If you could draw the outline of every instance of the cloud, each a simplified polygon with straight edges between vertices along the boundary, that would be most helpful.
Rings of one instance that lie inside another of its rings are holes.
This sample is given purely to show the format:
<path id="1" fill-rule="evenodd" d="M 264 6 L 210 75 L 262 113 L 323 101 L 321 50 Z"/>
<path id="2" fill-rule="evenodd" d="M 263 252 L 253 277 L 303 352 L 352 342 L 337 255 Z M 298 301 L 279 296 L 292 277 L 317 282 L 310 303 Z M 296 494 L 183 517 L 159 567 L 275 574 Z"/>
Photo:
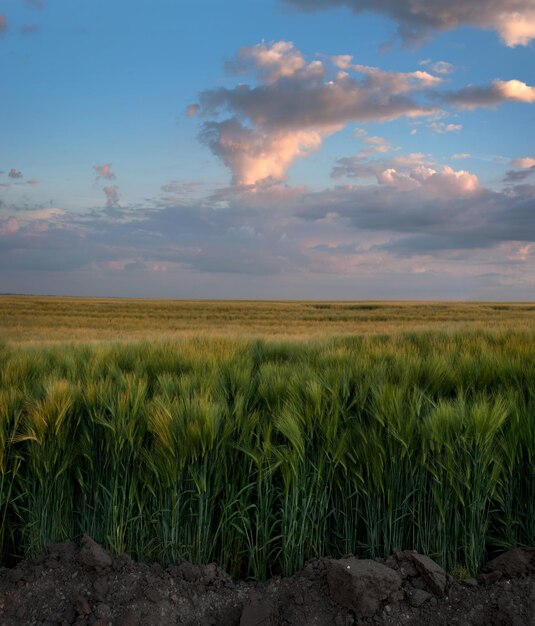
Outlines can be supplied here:
<path id="1" fill-rule="evenodd" d="M 323 220 L 329 215 L 356 233 L 367 231 L 385 234 L 385 241 L 379 248 L 408 259 L 423 254 L 442 259 L 441 251 L 457 251 L 464 260 L 482 249 L 494 249 L 501 244 L 517 242 L 535 242 L 535 225 L 532 219 L 532 204 L 535 198 L 535 187 L 524 185 L 497 192 L 478 185 L 477 180 L 471 173 L 443 168 L 441 172 L 425 173 L 417 186 L 402 190 L 397 185 L 360 185 L 339 187 L 307 197 L 307 207 L 299 213 L 304 219 Z"/>
<path id="2" fill-rule="evenodd" d="M 7 235 L 15 233 L 20 229 L 20 225 L 17 219 L 11 217 L 5 220 L 0 220 L 0 235 Z"/>
<path id="3" fill-rule="evenodd" d="M 363 161 L 360 155 L 339 159 L 332 172 L 332 177 L 336 179 L 344 177 L 366 179 L 375 178 L 379 188 L 389 188 L 401 191 L 413 191 L 418 190 L 424 195 L 441 199 L 462 197 L 471 195 L 479 192 L 481 188 L 477 176 L 464 170 L 455 171 L 447 165 L 438 166 L 421 153 L 406 154 L 388 159 L 379 159 Z"/>
<path id="4" fill-rule="evenodd" d="M 348 159 L 340 159 L 339 166 L 341 172 L 345 171 L 345 167 L 341 164 L 345 161 L 351 162 L 350 170 L 353 167 L 358 168 L 360 172 L 369 171 L 369 166 L 365 163 L 370 163 L 368 160 L 371 155 L 387 154 L 399 150 L 399 148 L 391 144 L 386 138 L 379 136 L 369 136 L 365 129 L 359 128 L 354 131 L 354 136 L 360 139 L 362 146 L 358 153 Z M 378 163 L 381 161 L 377 160 L 371 163 Z"/>
<path id="5" fill-rule="evenodd" d="M 202 189 L 203 185 L 202 181 L 187 181 L 173 180 L 160 187 L 162 191 L 182 197 L 189 197 L 197 193 Z"/>
<path id="6" fill-rule="evenodd" d="M 434 122 L 427 126 L 436 133 L 441 134 L 452 132 L 459 132 L 463 128 L 461 124 L 457 124 L 449 123 L 450 124 Z"/>
<path id="7" fill-rule="evenodd" d="M 443 61 L 431 62 L 433 61 L 429 59 L 425 59 L 420 61 L 420 65 L 428 66 L 430 70 L 437 74 L 444 75 L 449 75 L 455 71 L 455 66 L 449 62 Z"/>
<path id="8" fill-rule="evenodd" d="M 535 164 L 530 167 L 525 168 L 517 170 L 511 170 L 507 171 L 503 181 L 507 183 L 517 183 L 523 181 L 535 173 Z"/>
<path id="9" fill-rule="evenodd" d="M 93 168 L 97 174 L 97 178 L 103 178 L 107 180 L 114 180 L 117 176 L 111 172 L 112 163 L 107 163 L 101 166 L 97 165 L 93 166 Z"/>
<path id="10" fill-rule="evenodd" d="M 7 20 L 5 15 L 1 13 L 0 14 L 0 35 L 1 35 L 7 31 Z"/>
<path id="11" fill-rule="evenodd" d="M 351 55 L 338 55 L 332 57 L 333 64 L 343 70 L 349 70 L 367 75 L 368 79 L 368 85 L 378 88 L 386 87 L 390 92 L 395 94 L 427 89 L 437 86 L 443 82 L 443 78 L 434 76 L 428 72 L 423 71 L 405 72 L 407 73 L 397 72 L 385 71 L 375 67 L 352 63 L 353 59 Z"/>
<path id="12" fill-rule="evenodd" d="M 362 142 L 364 145 L 359 154 L 363 156 L 367 156 L 373 154 L 389 153 L 396 150 L 397 148 L 391 144 L 386 138 L 378 136 L 362 136 Z"/>
<path id="13" fill-rule="evenodd" d="M 452 159 L 461 160 L 471 158 L 471 154 L 467 153 L 457 153 L 452 155 Z"/>
<path id="14" fill-rule="evenodd" d="M 282 0 L 305 11 L 328 9 L 345 6 L 355 13 L 374 12 L 384 15 L 398 24 L 398 32 L 406 43 L 417 42 L 428 37 L 434 32 L 441 32 L 453 29 L 463 25 L 467 25 L 496 31 L 507 46 L 526 45 L 535 37 L 535 7 L 532 0 L 447 0 L 433 0 L 424 2 L 420 0 Z"/>
<path id="15" fill-rule="evenodd" d="M 181 202 L 163 197 L 133 212 L 125 209 L 120 220 L 106 208 L 83 215 L 52 210 L 5 212 L 0 225 L 0 279 L 5 285 L 14 271 L 38 272 L 43 289 L 54 282 L 44 272 L 62 272 L 62 284 L 87 285 L 88 275 L 111 281 L 117 293 L 124 294 L 124 281 L 132 280 L 132 293 L 151 293 L 158 275 L 166 269 L 160 295 L 169 295 L 170 286 L 180 284 L 183 295 L 215 293 L 241 297 L 266 295 L 267 285 L 273 286 L 268 296 L 333 297 L 363 297 L 361 287 L 382 284 L 380 291 L 364 291 L 368 297 L 421 296 L 445 297 L 444 280 L 454 287 L 459 298 L 474 295 L 465 289 L 464 278 L 470 274 L 479 285 L 485 276 L 492 275 L 515 286 L 524 299 L 535 292 L 535 225 L 532 218 L 535 185 L 512 185 L 499 192 L 483 187 L 472 173 L 435 164 L 429 155 L 412 154 L 369 160 L 377 165 L 378 180 L 372 184 L 340 184 L 320 192 L 275 183 L 226 188 L 199 199 L 184 198 Z M 426 280 L 421 292 L 414 292 L 414 280 Z M 402 188 L 399 182 L 402 177 L 412 180 L 410 188 Z M 505 288 L 500 297 L 513 293 Z M 302 292 L 303 285 L 309 285 L 308 293 Z"/>
<path id="16" fill-rule="evenodd" d="M 256 72 L 263 82 L 271 84 L 283 77 L 288 77 L 305 68 L 306 64 L 304 57 L 289 41 L 278 41 L 269 43 L 262 42 L 253 46 L 240 48 L 234 59 L 225 64 L 226 71 L 233 74 L 245 74 Z"/>
<path id="17" fill-rule="evenodd" d="M 518 80 L 511 80 L 505 81 L 499 80 L 495 80 L 489 85 L 469 85 L 455 92 L 449 92 L 443 96 L 445 101 L 458 107 L 464 109 L 474 109 L 478 107 L 491 107 L 502 103 L 508 101 L 528 103 L 535 103 L 535 87 L 530 86 L 523 82 Z"/>
<path id="18" fill-rule="evenodd" d="M 37 179 L 30 179 L 26 181 L 26 184 L 33 186 L 40 184 L 40 181 Z"/>
<path id="19" fill-rule="evenodd" d="M 200 94 L 198 110 L 205 119 L 200 137 L 231 171 L 233 184 L 254 184 L 263 179 L 282 179 L 295 159 L 306 156 L 320 147 L 324 138 L 341 129 L 350 122 L 388 121 L 404 117 L 413 118 L 437 113 L 437 105 L 418 102 L 412 97 L 414 93 L 426 90 L 441 83 L 441 79 L 424 72 L 388 72 L 372 67 L 352 63 L 352 56 L 332 57 L 333 65 L 316 60 L 307 63 L 299 51 L 289 42 L 272 42 L 240 49 L 233 60 L 226 64 L 233 72 L 250 72 L 256 75 L 257 85 L 241 83 L 231 89 L 223 87 L 206 90 Z M 375 139 L 369 137 L 368 142 L 370 146 Z M 377 151 L 387 148 L 376 146 Z"/>
<path id="20" fill-rule="evenodd" d="M 14 168 L 11 168 L 8 174 L 9 177 L 13 179 L 18 179 L 23 178 L 23 176 L 22 172 Z"/>
<path id="21" fill-rule="evenodd" d="M 528 168 L 535 166 L 535 157 L 523 157 L 512 160 L 511 165 L 515 168 L 523 169 Z"/>
<path id="22" fill-rule="evenodd" d="M 107 186 L 103 188 L 106 198 L 106 207 L 111 209 L 112 208 L 118 208 L 119 204 L 119 191 L 117 185 Z"/>
<path id="23" fill-rule="evenodd" d="M 289 166 L 298 157 L 304 157 L 321 146 L 323 136 L 329 133 L 318 130 L 294 130 L 278 131 L 274 130 L 267 132 L 260 129 L 246 128 L 236 117 L 222 122 L 205 122 L 201 138 L 233 173 L 232 183 L 239 185 L 251 185 L 266 179 L 283 179 Z"/>
<path id="24" fill-rule="evenodd" d="M 230 73 L 251 74 L 250 82 L 240 82 L 232 87 L 218 87 L 202 91 L 196 104 L 190 105 L 190 110 L 199 116 L 202 125 L 199 137 L 231 171 L 233 185 L 254 185 L 263 180 L 283 180 L 293 162 L 318 150 L 326 138 L 353 122 L 363 123 L 392 121 L 401 118 L 429 118 L 431 129 L 438 133 L 458 132 L 463 125 L 433 121 L 448 113 L 443 109 L 449 105 L 466 109 L 496 105 L 506 101 L 535 102 L 535 89 L 518 80 L 496 80 L 489 85 L 469 86 L 454 92 L 443 91 L 444 78 L 425 71 L 395 72 L 356 63 L 351 55 L 338 55 L 309 62 L 291 42 L 277 41 L 241 48 L 225 66 Z M 364 140 L 363 155 L 395 149 L 382 139 L 370 137 Z"/>
<path id="25" fill-rule="evenodd" d="M 191 104 L 186 107 L 186 115 L 191 118 L 196 116 L 199 111 L 199 107 L 200 108 L 198 104 Z"/>

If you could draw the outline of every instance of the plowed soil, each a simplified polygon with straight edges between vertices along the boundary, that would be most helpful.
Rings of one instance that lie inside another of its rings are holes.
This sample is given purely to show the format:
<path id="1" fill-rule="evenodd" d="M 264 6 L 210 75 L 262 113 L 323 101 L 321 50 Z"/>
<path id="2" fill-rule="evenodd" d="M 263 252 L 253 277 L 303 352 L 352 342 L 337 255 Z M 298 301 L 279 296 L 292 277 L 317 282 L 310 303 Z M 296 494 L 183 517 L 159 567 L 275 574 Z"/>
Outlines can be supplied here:
<path id="1" fill-rule="evenodd" d="M 87 536 L 81 547 L 71 542 L 50 545 L 47 554 L 20 563 L 14 568 L 0 569 L 0 626 L 44 625 L 145 626 L 175 624 L 185 625 L 258 626 L 294 625 L 305 626 L 347 626 L 359 624 L 410 625 L 535 626 L 535 549 L 513 550 L 488 563 L 476 580 L 454 580 L 429 559 L 408 551 L 396 553 L 389 558 L 372 561 L 353 558 L 341 560 L 321 559 L 308 562 L 303 570 L 288 578 L 274 578 L 264 582 L 234 581 L 216 565 L 197 566 L 184 562 L 163 569 L 159 564 L 136 563 L 126 555 L 112 557 Z"/>

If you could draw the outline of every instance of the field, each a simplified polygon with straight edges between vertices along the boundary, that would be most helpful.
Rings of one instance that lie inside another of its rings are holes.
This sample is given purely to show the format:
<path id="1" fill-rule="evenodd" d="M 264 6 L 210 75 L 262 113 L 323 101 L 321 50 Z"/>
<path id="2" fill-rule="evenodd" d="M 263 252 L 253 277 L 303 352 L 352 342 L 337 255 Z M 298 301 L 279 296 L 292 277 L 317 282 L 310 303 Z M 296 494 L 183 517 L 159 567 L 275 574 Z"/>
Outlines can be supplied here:
<path id="1" fill-rule="evenodd" d="M 409 547 L 429 555 L 451 571 L 474 572 L 492 551 L 512 545 L 535 545 L 535 304 L 170 302 L 7 297 L 0 298 L 0 546 L 3 562 L 40 552 L 47 542 L 89 534 L 115 552 L 126 551 L 141 559 L 168 563 L 184 558 L 196 563 L 216 562 L 236 576 L 264 578 L 275 573 L 291 574 L 312 556 L 381 555 Z"/>

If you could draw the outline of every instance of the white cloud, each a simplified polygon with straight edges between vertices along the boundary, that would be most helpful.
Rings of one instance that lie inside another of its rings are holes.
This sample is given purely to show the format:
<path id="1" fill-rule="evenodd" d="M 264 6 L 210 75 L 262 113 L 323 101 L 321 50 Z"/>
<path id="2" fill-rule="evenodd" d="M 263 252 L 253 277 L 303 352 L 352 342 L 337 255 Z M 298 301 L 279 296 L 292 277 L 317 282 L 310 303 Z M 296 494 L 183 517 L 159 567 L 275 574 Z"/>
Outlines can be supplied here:
<path id="1" fill-rule="evenodd" d="M 443 75 L 449 75 L 455 71 L 455 66 L 449 62 L 441 61 L 436 61 L 438 62 L 433 62 L 429 64 L 429 68 L 434 72 Z"/>
<path id="2" fill-rule="evenodd" d="M 463 128 L 461 124 L 457 124 L 449 123 L 449 124 L 437 122 L 432 122 L 428 127 L 436 133 L 441 134 L 453 132 L 459 132 Z"/>

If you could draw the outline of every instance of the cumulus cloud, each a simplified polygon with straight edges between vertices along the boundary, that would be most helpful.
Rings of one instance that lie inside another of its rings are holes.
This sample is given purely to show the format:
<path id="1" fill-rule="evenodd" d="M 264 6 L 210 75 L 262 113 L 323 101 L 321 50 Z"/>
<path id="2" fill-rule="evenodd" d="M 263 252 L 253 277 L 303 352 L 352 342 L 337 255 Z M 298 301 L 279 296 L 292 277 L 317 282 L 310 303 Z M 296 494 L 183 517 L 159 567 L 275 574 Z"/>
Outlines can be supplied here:
<path id="1" fill-rule="evenodd" d="M 9 177 L 13 179 L 18 179 L 23 178 L 23 173 L 15 168 L 11 168 L 8 174 Z"/>
<path id="2" fill-rule="evenodd" d="M 241 82 L 232 87 L 219 87 L 202 91 L 197 102 L 188 108 L 202 119 L 200 138 L 231 171 L 233 185 L 254 185 L 263 180 L 282 180 L 296 158 L 307 156 L 320 148 L 325 138 L 353 122 L 363 123 L 428 117 L 433 132 L 444 133 L 461 131 L 463 125 L 435 121 L 447 113 L 443 108 L 452 105 L 458 108 L 471 109 L 482 106 L 493 106 L 505 101 L 535 102 L 535 89 L 518 80 L 496 80 L 489 85 L 469 86 L 454 92 L 443 91 L 444 78 L 425 71 L 395 72 L 356 63 L 351 55 L 338 55 L 309 62 L 291 42 L 279 41 L 241 48 L 226 66 L 229 72 L 252 75 L 250 82 Z M 369 137 L 364 140 L 363 155 L 395 149 L 381 138 Z M 442 61 L 438 67 L 443 73 L 448 69 Z"/>
<path id="3" fill-rule="evenodd" d="M 201 132 L 201 138 L 232 172 L 234 184 L 254 184 L 263 179 L 282 179 L 295 158 L 306 156 L 320 147 L 325 137 L 341 129 L 350 122 L 388 121 L 403 117 L 411 118 L 429 115 L 437 112 L 437 105 L 418 102 L 412 95 L 438 85 L 442 80 L 424 71 L 408 72 L 390 72 L 354 63 L 351 56 L 340 56 L 332 58 L 332 65 L 318 60 L 307 62 L 299 51 L 289 42 L 271 42 L 240 49 L 234 59 L 226 65 L 234 72 L 250 72 L 255 74 L 257 84 L 241 83 L 231 89 L 223 87 L 204 91 L 200 94 L 199 111 L 207 119 Z M 376 151 L 385 150 L 386 146 L 376 145 Z M 368 138 L 369 147 L 376 139 Z"/>
<path id="4" fill-rule="evenodd" d="M 268 179 L 280 180 L 284 177 L 288 168 L 296 158 L 306 156 L 312 151 L 319 149 L 326 131 L 316 130 L 289 130 L 283 131 L 255 129 L 247 128 L 236 117 L 222 122 L 206 122 L 201 136 L 203 140 L 233 173 L 232 184 L 253 185 L 260 181 Z"/>
<path id="5" fill-rule="evenodd" d="M 523 82 L 518 80 L 495 80 L 489 85 L 469 85 L 457 91 L 448 93 L 444 95 L 444 100 L 462 109 L 474 109 L 480 107 L 489 107 L 497 105 L 507 101 L 530 103 L 535 103 L 535 87 L 530 86 Z"/>
<path id="6" fill-rule="evenodd" d="M 507 46 L 526 45 L 535 37 L 535 8 L 533 0 L 452 0 L 430 0 L 423 2 L 419 0 L 282 0 L 286 3 L 308 11 L 344 6 L 356 13 L 371 12 L 382 14 L 398 23 L 398 31 L 405 42 L 418 42 L 436 31 L 447 31 L 463 25 L 467 25 L 496 31 Z"/>
<path id="7" fill-rule="evenodd" d="M 113 180 L 116 178 L 115 174 L 111 172 L 112 163 L 107 163 L 103 165 L 96 165 L 92 167 L 97 172 L 97 179 L 103 178 L 107 180 Z"/>
<path id="8" fill-rule="evenodd" d="M 363 161 L 361 156 L 340 158 L 332 172 L 332 177 L 338 179 L 344 177 L 366 179 L 375 178 L 379 187 L 396 189 L 400 191 L 411 191 L 418 190 L 424 195 L 441 199 L 469 196 L 478 192 L 481 188 L 477 176 L 464 170 L 455 171 L 450 167 L 437 165 L 425 155 L 420 153 L 413 153 L 406 155 L 401 155 L 388 159 L 378 159 Z"/>
<path id="9" fill-rule="evenodd" d="M 270 84 L 283 77 L 291 76 L 306 67 L 306 62 L 302 54 L 289 41 L 279 41 L 268 43 L 264 42 L 252 46 L 239 48 L 235 58 L 225 64 L 225 68 L 229 73 L 240 74 L 257 73 L 263 82 Z"/>

